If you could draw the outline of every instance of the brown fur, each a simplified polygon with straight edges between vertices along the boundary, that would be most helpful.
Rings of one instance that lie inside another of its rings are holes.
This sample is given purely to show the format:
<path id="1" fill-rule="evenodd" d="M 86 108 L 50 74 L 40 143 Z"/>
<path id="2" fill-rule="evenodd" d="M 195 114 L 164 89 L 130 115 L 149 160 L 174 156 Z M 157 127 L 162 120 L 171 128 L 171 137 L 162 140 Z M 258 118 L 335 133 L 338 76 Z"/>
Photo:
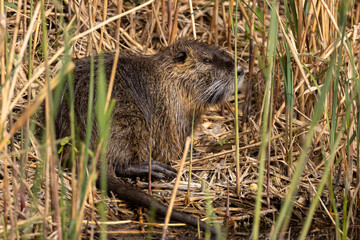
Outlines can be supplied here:
<path id="1" fill-rule="evenodd" d="M 150 148 L 152 153 L 152 160 L 162 163 L 170 164 L 170 160 L 175 160 L 181 157 L 186 136 L 190 135 L 193 109 L 196 108 L 195 122 L 197 122 L 203 112 L 209 105 L 222 103 L 234 93 L 234 60 L 228 53 L 216 47 L 195 41 L 178 42 L 154 55 L 137 55 L 124 53 L 119 56 L 112 95 L 116 102 L 112 115 L 112 124 L 107 152 L 107 162 L 108 188 L 121 198 L 133 202 L 135 198 L 150 198 L 142 192 L 122 183 L 116 177 L 122 175 L 131 165 L 140 168 L 140 164 L 149 160 Z M 75 61 L 74 80 L 75 114 L 79 129 L 81 140 L 85 137 L 90 69 L 90 57 Z M 70 136 L 70 131 L 67 105 L 63 103 L 60 110 L 61 113 L 57 119 L 58 137 Z M 104 65 L 107 77 L 109 80 L 114 58 L 114 53 L 104 54 Z M 90 147 L 95 148 L 98 127 L 94 124 Z M 190 216 L 191 220 L 177 219 L 175 215 L 175 219 L 186 222 L 196 227 L 196 219 Z M 238 68 L 239 84 L 243 76 L 243 70 Z M 140 205 L 148 205 L 148 202 L 135 202 Z M 95 65 L 97 68 L 98 61 L 95 57 Z M 165 205 L 159 204 L 159 208 L 166 207 Z M 175 211 L 172 217 L 176 214 L 184 214 Z"/>

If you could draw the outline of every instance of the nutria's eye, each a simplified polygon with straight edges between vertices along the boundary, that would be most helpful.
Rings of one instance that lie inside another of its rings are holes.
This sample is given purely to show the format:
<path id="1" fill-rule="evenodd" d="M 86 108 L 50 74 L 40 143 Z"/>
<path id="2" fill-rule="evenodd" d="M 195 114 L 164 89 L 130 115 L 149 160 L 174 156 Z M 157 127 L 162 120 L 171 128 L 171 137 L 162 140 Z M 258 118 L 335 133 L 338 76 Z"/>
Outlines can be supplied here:
<path id="1" fill-rule="evenodd" d="M 187 56 L 186 52 L 181 52 L 175 57 L 175 61 L 180 63 L 184 63 L 187 57 Z"/>
<path id="2" fill-rule="evenodd" d="M 212 61 L 208 58 L 204 58 L 203 61 L 205 64 L 210 64 L 211 62 Z"/>

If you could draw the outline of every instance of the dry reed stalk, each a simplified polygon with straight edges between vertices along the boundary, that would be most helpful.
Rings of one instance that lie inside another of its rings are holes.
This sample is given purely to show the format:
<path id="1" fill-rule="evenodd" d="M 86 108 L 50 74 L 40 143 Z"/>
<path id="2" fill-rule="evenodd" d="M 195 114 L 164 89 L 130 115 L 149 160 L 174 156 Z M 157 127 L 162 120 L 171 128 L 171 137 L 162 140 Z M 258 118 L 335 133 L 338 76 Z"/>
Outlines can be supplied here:
<path id="1" fill-rule="evenodd" d="M 193 37 L 195 39 L 197 39 L 196 28 L 195 24 L 194 13 L 193 9 L 192 0 L 188 0 L 189 8 L 190 8 L 191 20 L 192 27 Z"/>
<path id="2" fill-rule="evenodd" d="M 174 186 L 174 189 L 172 193 L 168 209 L 165 219 L 165 222 L 163 227 L 162 240 L 165 240 L 168 226 L 170 219 L 171 214 L 174 206 L 174 202 L 177 194 L 177 190 L 178 188 L 181 175 L 182 171 L 183 173 L 184 164 L 188 154 L 191 141 L 191 137 L 187 137 L 185 144 L 183 155 L 182 160 L 181 158 L 180 164 L 179 171 L 176 178 Z"/>
<path id="3" fill-rule="evenodd" d="M 219 0 L 215 0 L 213 8 L 213 12 L 211 21 L 210 30 L 209 44 L 214 43 L 212 44 L 218 45 L 218 19 L 219 11 L 218 13 L 219 5 Z"/>
<path id="4" fill-rule="evenodd" d="M 176 35 L 177 35 L 178 25 L 178 18 L 180 3 L 178 0 L 175 0 L 174 7 L 174 17 L 173 22 L 171 27 L 171 31 L 169 30 L 170 37 L 169 38 L 169 44 L 170 44 L 174 43 Z"/>
<path id="5" fill-rule="evenodd" d="M 103 21 L 106 21 L 107 17 L 107 12 L 108 8 L 107 10 L 108 1 L 106 0 L 103 3 L 103 13 L 102 11 L 103 17 Z M 99 49 L 103 48 L 102 47 L 102 45 L 104 34 L 105 29 L 104 25 L 101 29 L 100 39 L 99 44 Z"/>

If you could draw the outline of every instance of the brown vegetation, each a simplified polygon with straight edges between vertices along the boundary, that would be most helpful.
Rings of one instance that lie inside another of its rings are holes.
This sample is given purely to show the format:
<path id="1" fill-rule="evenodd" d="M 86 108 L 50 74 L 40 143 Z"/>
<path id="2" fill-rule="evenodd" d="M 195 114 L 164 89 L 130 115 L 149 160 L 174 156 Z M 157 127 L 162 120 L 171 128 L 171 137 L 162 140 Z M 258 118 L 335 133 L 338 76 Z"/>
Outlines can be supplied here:
<path id="1" fill-rule="evenodd" d="M 48 107 L 52 98 L 47 89 L 54 89 L 62 78 L 58 70 L 69 72 L 71 64 L 64 68 L 65 50 L 70 47 L 71 57 L 80 58 L 104 51 L 121 51 L 125 49 L 136 52 L 152 53 L 180 38 L 197 38 L 233 51 L 235 43 L 240 64 L 246 69 L 247 91 L 239 96 L 240 110 L 240 169 L 236 172 L 235 155 L 234 113 L 233 100 L 222 109 L 214 108 L 207 112 L 195 135 L 194 145 L 200 155 L 192 159 L 191 191 L 188 198 L 189 159 L 185 165 L 174 208 L 202 217 L 206 217 L 206 199 L 210 199 L 216 218 L 210 222 L 226 223 L 221 229 L 228 229 L 229 239 L 249 238 L 253 224 L 257 184 L 259 176 L 259 159 L 268 161 L 262 196 L 260 238 L 264 238 L 271 232 L 291 185 L 296 170 L 300 168 L 301 153 L 308 133 L 312 131 L 311 120 L 316 113 L 315 106 L 326 81 L 326 71 L 332 63 L 331 56 L 336 53 L 334 70 L 329 71 L 335 74 L 339 65 L 339 82 L 334 81 L 322 107 L 321 119 L 314 126 L 314 132 L 296 194 L 292 201 L 294 208 L 284 235 L 290 239 L 298 236 L 326 171 L 326 162 L 332 160 L 329 177 L 314 214 L 308 238 L 340 238 L 344 233 L 350 240 L 359 237 L 359 183 L 359 93 L 360 5 L 357 1 L 315 0 L 285 8 L 282 2 L 277 6 L 278 34 L 271 89 L 266 88 L 268 66 L 272 62 L 267 53 L 271 47 L 270 8 L 264 8 L 265 0 L 239 2 L 237 35 L 234 39 L 229 11 L 235 16 L 233 1 L 79 1 L 68 0 L 61 3 L 46 1 L 42 12 L 39 1 L 0 1 L 0 14 L 6 11 L 6 15 L 0 15 L 1 99 L 0 134 L 0 187 L 0 236 L 14 237 L 18 234 L 31 238 L 54 238 L 72 232 L 85 239 L 98 237 L 100 231 L 106 227 L 109 237 L 124 237 L 141 238 L 150 230 L 145 227 L 151 224 L 148 215 L 115 198 L 106 198 L 107 222 L 100 221 L 102 197 L 89 182 L 84 191 L 80 188 L 85 171 L 65 170 L 58 179 L 55 141 L 49 112 L 44 113 L 46 121 L 42 122 L 36 112 L 43 100 Z M 169 201 L 173 183 L 153 182 L 153 194 L 165 202 Z M 263 120 L 268 118 L 270 138 L 265 158 L 261 158 L 261 149 Z M 169 227 L 168 236 L 194 237 L 193 228 Z M 343 42 L 338 40 L 341 35 L 341 14 L 346 14 L 345 38 Z M 40 141 L 39 127 L 48 129 L 44 143 Z M 162 222 L 156 221 L 153 234 L 161 234 Z M 286 95 L 286 77 L 293 83 L 290 94 Z M 293 114 L 287 106 L 289 97 L 293 100 Z M 271 110 L 266 118 L 262 115 L 267 105 Z M 148 184 L 137 180 L 137 186 L 146 188 Z M 347 10 L 342 11 L 341 2 L 348 2 Z M 347 220 L 348 227 L 335 231 Z M 80 204 L 80 196 L 85 192 L 86 200 Z M 178 168 L 178 159 L 173 159 L 173 167 Z M 59 205 L 59 200 L 66 200 L 67 206 Z M 90 158 L 97 158 L 101 153 L 95 152 Z M 292 70 L 290 75 L 283 74 L 288 69 Z M 288 1 L 295 4 L 304 1 Z M 70 228 L 69 220 L 75 221 Z M 190 4 L 195 12 L 192 16 Z"/>

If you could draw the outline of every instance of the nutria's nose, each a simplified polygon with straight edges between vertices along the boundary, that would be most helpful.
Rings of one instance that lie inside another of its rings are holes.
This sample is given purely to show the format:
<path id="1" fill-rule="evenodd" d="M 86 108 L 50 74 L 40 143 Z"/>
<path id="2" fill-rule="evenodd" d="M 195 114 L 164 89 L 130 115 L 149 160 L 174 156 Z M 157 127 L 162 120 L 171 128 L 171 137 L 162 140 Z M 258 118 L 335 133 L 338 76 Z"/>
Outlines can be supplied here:
<path id="1" fill-rule="evenodd" d="M 242 77 L 244 74 L 244 69 L 242 67 L 238 66 L 237 71 L 237 76 Z"/>

